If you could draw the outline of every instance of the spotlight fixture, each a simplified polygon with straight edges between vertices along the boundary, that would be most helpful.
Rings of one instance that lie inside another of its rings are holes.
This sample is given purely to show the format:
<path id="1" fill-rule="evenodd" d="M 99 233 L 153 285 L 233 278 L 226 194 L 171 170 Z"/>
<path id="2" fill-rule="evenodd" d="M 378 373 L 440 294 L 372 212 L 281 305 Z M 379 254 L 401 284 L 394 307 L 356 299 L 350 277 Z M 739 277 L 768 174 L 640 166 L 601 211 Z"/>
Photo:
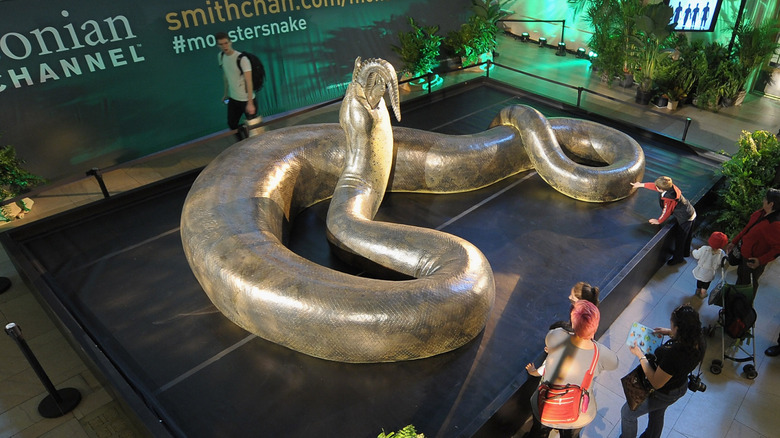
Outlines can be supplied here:
<path id="1" fill-rule="evenodd" d="M 587 57 L 586 51 L 584 48 L 580 47 L 577 51 L 577 57 L 582 59 L 586 59 Z"/>
<path id="2" fill-rule="evenodd" d="M 556 56 L 565 56 L 566 54 L 566 46 L 565 42 L 559 42 L 557 48 L 556 52 Z"/>
<path id="3" fill-rule="evenodd" d="M 526 42 L 530 40 L 529 39 L 530 37 L 528 32 L 523 32 L 520 37 L 520 39 L 522 42 Z"/>
<path id="4" fill-rule="evenodd" d="M 539 40 L 539 46 L 541 47 L 545 47 L 547 41 L 545 37 L 540 37 Z"/>
<path id="5" fill-rule="evenodd" d="M 598 56 L 597 52 L 591 51 L 588 53 L 588 57 L 591 59 L 599 57 Z"/>

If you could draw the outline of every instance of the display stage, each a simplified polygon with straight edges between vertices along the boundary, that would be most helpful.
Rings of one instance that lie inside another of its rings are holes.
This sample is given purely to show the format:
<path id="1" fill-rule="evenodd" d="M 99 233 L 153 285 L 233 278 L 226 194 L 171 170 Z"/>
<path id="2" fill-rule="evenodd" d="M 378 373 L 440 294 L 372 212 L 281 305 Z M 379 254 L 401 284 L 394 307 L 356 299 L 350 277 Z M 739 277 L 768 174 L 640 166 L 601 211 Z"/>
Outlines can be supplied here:
<path id="1" fill-rule="evenodd" d="M 527 379 L 524 365 L 540 357 L 549 324 L 567 318 L 569 288 L 580 280 L 602 287 L 602 331 L 611 324 L 667 256 L 664 246 L 669 228 L 649 225 L 646 219 L 660 215 L 656 193 L 642 190 L 621 201 L 602 204 L 577 201 L 555 191 L 531 170 L 476 191 L 452 195 L 388 194 L 376 219 L 438 229 L 463 237 L 477 246 L 490 261 L 496 278 L 496 301 L 484 332 L 460 349 L 427 359 L 385 364 L 344 364 L 312 358 L 261 339 L 235 326 L 212 305 L 189 269 L 179 237 L 179 222 L 183 202 L 196 173 L 189 173 L 6 232 L 1 239 L 17 267 L 60 322 L 64 334 L 73 341 L 154 436 L 211 437 L 298 437 L 321 436 L 371 437 L 412 424 L 429 438 L 490 436 L 492 430 L 511 428 L 524 415 L 503 412 L 502 427 L 490 424 Z M 486 80 L 440 92 L 402 106 L 402 126 L 453 134 L 483 132 L 502 107 L 527 103 L 549 117 L 589 117 Z M 643 147 L 647 161 L 645 182 L 664 174 L 671 176 L 690 200 L 698 203 L 715 183 L 717 163 L 671 141 L 631 127 L 612 125 L 634 137 Z M 294 252 L 331 268 L 362 275 L 332 256 L 325 235 L 326 201 L 307 209 L 289 225 L 289 246 Z"/>

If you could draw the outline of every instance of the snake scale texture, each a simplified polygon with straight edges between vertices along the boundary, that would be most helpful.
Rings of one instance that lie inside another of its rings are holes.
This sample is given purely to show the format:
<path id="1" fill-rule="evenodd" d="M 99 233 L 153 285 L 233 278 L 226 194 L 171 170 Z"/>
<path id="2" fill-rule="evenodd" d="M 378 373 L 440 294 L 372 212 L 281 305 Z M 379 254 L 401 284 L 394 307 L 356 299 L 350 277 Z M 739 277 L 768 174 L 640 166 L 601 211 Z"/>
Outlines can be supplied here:
<path id="1" fill-rule="evenodd" d="M 591 203 L 619 200 L 633 193 L 630 182 L 643 179 L 644 155 L 638 144 L 626 134 L 596 123 L 574 119 L 548 119 L 528 106 L 511 106 L 501 111 L 487 131 L 471 135 L 454 136 L 392 126 L 384 96 L 388 96 L 396 118 L 400 119 L 398 87 L 394 68 L 383 59 L 358 60 L 340 111 L 340 124 L 317 124 L 278 129 L 238 143 L 222 153 L 199 174 L 186 199 L 181 220 L 181 234 L 185 255 L 196 277 L 215 306 L 233 322 L 260 337 L 308 355 L 341 362 L 388 362 L 424 358 L 458 348 L 477 336 L 485 326 L 496 295 L 493 274 L 486 257 L 471 243 L 444 232 L 373 220 L 386 191 L 441 193 L 455 193 L 477 189 L 533 167 L 548 184 L 566 195 Z M 327 268 L 296 255 L 283 244 L 285 230 L 298 212 L 330 197 L 327 237 L 338 252 L 376 263 L 413 279 L 396 281 L 357 277 Z M 567 154 L 605 165 L 587 166 L 573 162 Z"/>

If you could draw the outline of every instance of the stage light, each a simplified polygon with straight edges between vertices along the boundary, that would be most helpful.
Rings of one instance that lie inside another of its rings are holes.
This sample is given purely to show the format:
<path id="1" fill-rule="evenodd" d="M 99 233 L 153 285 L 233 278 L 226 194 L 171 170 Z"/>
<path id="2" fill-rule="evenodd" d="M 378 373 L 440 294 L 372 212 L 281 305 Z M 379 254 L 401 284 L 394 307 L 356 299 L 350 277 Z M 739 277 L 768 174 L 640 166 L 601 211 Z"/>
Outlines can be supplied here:
<path id="1" fill-rule="evenodd" d="M 559 42 L 557 48 L 556 52 L 556 56 L 565 56 L 566 54 L 566 46 L 565 42 Z"/>
<path id="2" fill-rule="evenodd" d="M 598 56 L 597 52 L 591 51 L 588 53 L 588 57 L 591 59 L 599 57 Z"/>
<path id="3" fill-rule="evenodd" d="M 523 32 L 520 37 L 520 39 L 522 42 L 526 42 L 529 41 L 529 33 L 527 32 Z"/>
<path id="4" fill-rule="evenodd" d="M 545 37 L 540 37 L 539 40 L 539 46 L 541 47 L 545 47 L 546 45 L 546 41 L 547 41 Z"/>
<path id="5" fill-rule="evenodd" d="M 586 51 L 584 48 L 580 47 L 577 51 L 577 57 L 579 58 L 586 59 L 587 57 Z"/>

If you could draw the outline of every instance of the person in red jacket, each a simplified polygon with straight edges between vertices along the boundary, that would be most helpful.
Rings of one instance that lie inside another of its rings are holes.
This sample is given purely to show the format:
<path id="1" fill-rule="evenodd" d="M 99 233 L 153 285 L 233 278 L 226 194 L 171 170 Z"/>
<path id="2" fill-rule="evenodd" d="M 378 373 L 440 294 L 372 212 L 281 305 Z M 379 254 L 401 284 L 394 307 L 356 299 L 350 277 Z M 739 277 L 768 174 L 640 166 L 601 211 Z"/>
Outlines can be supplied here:
<path id="1" fill-rule="evenodd" d="M 741 255 L 741 261 L 738 267 L 738 277 L 736 283 L 740 285 L 752 284 L 755 292 L 758 288 L 758 280 L 765 269 L 765 265 L 780 255 L 780 190 L 769 188 L 763 200 L 762 208 L 753 213 L 744 229 L 726 246 L 726 251 L 730 252 L 736 247 Z"/>
<path id="2" fill-rule="evenodd" d="M 736 248 L 742 256 L 737 269 L 737 279 L 736 284 L 741 285 L 753 284 L 754 294 L 759 286 L 758 281 L 764 271 L 766 264 L 773 260 L 780 255 L 780 190 L 769 188 L 764 198 L 762 208 L 753 213 L 744 229 L 726 246 L 726 251 L 730 252 Z M 770 356 L 777 356 L 780 352 L 780 336 L 778 336 L 778 345 L 768 348 L 765 353 Z"/>
<path id="3" fill-rule="evenodd" d="M 675 245 L 672 258 L 667 261 L 668 265 L 675 265 L 683 262 L 685 257 L 690 256 L 691 246 L 696 216 L 696 212 L 694 208 L 668 176 L 661 176 L 651 183 L 634 182 L 630 184 L 635 188 L 643 188 L 659 192 L 659 204 L 662 210 L 661 216 L 656 219 L 649 219 L 649 223 L 656 225 L 663 223 L 672 215 L 676 222 L 672 229 L 674 236 Z"/>

